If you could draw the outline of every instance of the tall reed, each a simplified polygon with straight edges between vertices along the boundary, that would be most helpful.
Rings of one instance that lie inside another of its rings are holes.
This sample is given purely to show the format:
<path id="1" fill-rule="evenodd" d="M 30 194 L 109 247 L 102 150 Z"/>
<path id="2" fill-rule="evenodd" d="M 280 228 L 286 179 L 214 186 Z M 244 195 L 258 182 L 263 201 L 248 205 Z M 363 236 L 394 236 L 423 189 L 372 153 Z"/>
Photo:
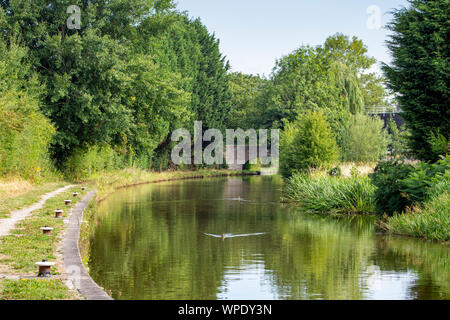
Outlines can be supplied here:
<path id="1" fill-rule="evenodd" d="M 359 213 L 372 213 L 375 209 L 375 201 L 374 196 L 375 188 L 371 183 L 369 177 L 353 177 L 345 178 L 341 177 L 319 176 L 313 177 L 306 175 L 299 174 L 291 177 L 287 182 L 284 191 L 284 200 L 288 202 L 294 202 L 303 206 L 305 210 L 313 212 L 348 213 L 348 214 Z"/>
<path id="2" fill-rule="evenodd" d="M 424 238 L 426 239 L 450 242 L 450 199 L 449 192 L 445 191 L 444 193 L 435 196 L 430 200 L 426 202 L 423 206 L 419 206 L 402 214 L 395 215 L 389 219 L 385 227 L 388 231 L 392 233 Z"/>

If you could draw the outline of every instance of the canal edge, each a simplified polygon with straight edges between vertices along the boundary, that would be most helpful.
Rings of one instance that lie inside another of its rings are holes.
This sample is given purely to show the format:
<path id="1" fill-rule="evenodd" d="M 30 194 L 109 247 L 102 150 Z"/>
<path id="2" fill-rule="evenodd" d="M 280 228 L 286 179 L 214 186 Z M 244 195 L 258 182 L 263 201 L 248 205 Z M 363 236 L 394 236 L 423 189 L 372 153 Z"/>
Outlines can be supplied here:
<path id="1" fill-rule="evenodd" d="M 84 211 L 92 198 L 98 193 L 95 189 L 86 195 L 74 208 L 69 218 L 63 240 L 63 261 L 64 267 L 69 276 L 70 281 L 74 288 L 76 290 L 84 297 L 88 300 L 113 300 L 90 276 L 82 262 L 81 255 L 79 248 L 80 230 Z"/>

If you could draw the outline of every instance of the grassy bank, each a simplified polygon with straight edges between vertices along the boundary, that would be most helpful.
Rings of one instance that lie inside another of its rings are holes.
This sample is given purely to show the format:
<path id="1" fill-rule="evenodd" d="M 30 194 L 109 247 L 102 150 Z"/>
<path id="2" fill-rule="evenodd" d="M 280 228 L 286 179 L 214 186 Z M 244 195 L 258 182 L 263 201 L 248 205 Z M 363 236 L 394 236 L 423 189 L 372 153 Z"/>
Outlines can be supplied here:
<path id="1" fill-rule="evenodd" d="M 63 218 L 68 217 L 69 209 L 64 203 L 64 199 L 72 199 L 72 207 L 81 199 L 85 192 L 81 191 L 78 185 L 46 201 L 42 208 L 33 212 L 31 216 L 19 222 L 10 235 L 0 238 L 0 273 L 8 277 L 28 277 L 37 275 L 37 269 L 35 263 L 44 259 L 56 263 L 51 272 L 57 277 L 64 273 L 60 252 L 60 245 L 65 229 L 63 219 L 55 219 L 54 209 L 64 209 Z M 5 279 L 0 282 L 0 298 L 5 299 L 72 299 L 77 295 L 68 289 L 62 279 L 33 279 L 17 280 Z M 55 228 L 50 235 L 43 235 L 40 227 L 47 226 Z M 81 193 L 79 197 L 73 197 L 73 192 Z"/>
<path id="2" fill-rule="evenodd" d="M 68 290 L 67 286 L 60 280 L 48 279 L 24 279 L 20 280 L 4 280 L 0 282 L 0 299 L 3 300 L 63 300 L 76 299 L 76 295 Z"/>
<path id="3" fill-rule="evenodd" d="M 446 242 L 450 242 L 450 197 L 448 192 L 447 192 L 435 197 L 428 201 L 422 206 L 417 207 L 402 214 L 397 214 L 387 220 L 387 223 L 383 224 L 384 228 L 391 233 L 404 235 L 423 238 L 430 240 L 434 240 Z"/>
<path id="4" fill-rule="evenodd" d="M 373 213 L 375 208 L 374 195 L 374 187 L 370 182 L 369 177 L 351 177 L 347 178 L 341 177 L 333 177 L 324 175 L 313 177 L 306 175 L 295 175 L 286 182 L 284 200 L 287 202 L 292 202 L 302 206 L 307 212 L 328 213 L 343 213 L 347 214 L 366 213 Z"/>
<path id="5" fill-rule="evenodd" d="M 23 208 L 39 201 L 42 196 L 47 193 L 69 184 L 63 181 L 58 181 L 37 183 L 15 177 L 13 178 L 8 178 L 0 179 L 0 219 L 9 216 L 10 212 Z"/>
<path id="6" fill-rule="evenodd" d="M 367 175 L 357 173 L 335 177 L 325 172 L 311 172 L 307 174 L 295 174 L 286 181 L 283 193 L 283 201 L 296 204 L 304 208 L 306 212 L 332 214 L 353 214 L 376 213 L 377 206 L 380 202 L 384 204 L 383 199 L 390 194 L 379 189 Z M 450 203 L 448 175 L 437 175 L 423 190 L 415 185 L 411 193 L 398 191 L 405 199 L 412 199 L 413 195 L 418 193 L 417 188 L 425 195 L 432 195 L 424 198 L 424 202 L 417 201 L 411 208 L 407 207 L 391 216 L 379 212 L 379 218 L 378 223 L 385 233 L 415 237 L 444 242 L 450 242 Z M 393 183 L 389 183 L 395 176 L 390 180 L 386 180 L 385 184 L 392 187 Z M 411 166 L 413 174 L 415 169 Z"/>

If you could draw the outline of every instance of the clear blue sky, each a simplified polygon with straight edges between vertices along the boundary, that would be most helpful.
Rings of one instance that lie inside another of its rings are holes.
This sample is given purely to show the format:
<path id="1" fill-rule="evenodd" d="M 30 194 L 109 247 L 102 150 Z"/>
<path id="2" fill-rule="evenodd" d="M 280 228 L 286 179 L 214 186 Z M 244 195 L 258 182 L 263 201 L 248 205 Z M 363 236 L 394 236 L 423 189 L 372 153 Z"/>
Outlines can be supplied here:
<path id="1" fill-rule="evenodd" d="M 384 27 L 391 17 L 388 12 L 395 8 L 399 8 L 408 4 L 406 0 L 178 0 L 178 9 L 182 11 L 188 11 L 191 17 L 200 17 L 202 21 L 220 40 L 220 48 L 230 62 L 233 71 L 248 73 L 269 75 L 274 65 L 275 60 L 291 52 L 303 44 L 317 45 L 323 43 L 327 37 L 335 33 L 339 32 L 362 39 L 368 48 L 369 54 L 379 61 L 390 62 L 390 57 L 385 45 L 386 38 L 389 33 Z M 375 5 L 381 9 L 381 29 L 367 28 L 367 22 L 371 16 L 367 11 L 369 7 Z"/>

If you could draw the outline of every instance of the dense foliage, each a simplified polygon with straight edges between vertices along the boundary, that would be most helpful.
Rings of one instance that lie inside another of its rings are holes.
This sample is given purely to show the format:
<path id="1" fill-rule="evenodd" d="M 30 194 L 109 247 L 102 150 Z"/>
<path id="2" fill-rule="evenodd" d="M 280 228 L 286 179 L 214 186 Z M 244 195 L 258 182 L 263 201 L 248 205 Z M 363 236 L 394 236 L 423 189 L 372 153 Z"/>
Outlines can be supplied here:
<path id="1" fill-rule="evenodd" d="M 337 34 L 328 38 L 323 45 L 315 47 L 303 46 L 278 61 L 270 79 L 253 91 L 255 96 L 253 103 L 247 103 L 250 107 L 245 111 L 241 111 L 240 115 L 253 114 L 255 109 L 259 119 L 255 122 L 261 127 L 269 127 L 282 128 L 284 131 L 281 142 L 281 173 L 288 176 L 295 170 L 304 170 L 330 164 L 337 160 L 354 161 L 375 161 L 381 159 L 387 152 L 387 137 L 383 129 L 383 122 L 364 115 L 367 107 L 388 106 L 387 93 L 383 86 L 383 79 L 368 71 L 376 61 L 367 55 L 367 49 L 362 41 L 355 37 L 351 38 L 341 34 Z M 325 134 L 321 128 L 314 128 L 318 133 L 309 132 L 311 139 L 293 139 L 298 133 L 307 130 L 300 128 L 305 124 L 296 119 L 312 111 L 319 113 L 331 130 L 330 134 Z M 299 143 L 307 144 L 299 147 Z"/>
<path id="2" fill-rule="evenodd" d="M 40 96 L 44 93 L 44 89 L 39 83 L 36 76 L 31 70 L 30 65 L 26 62 L 27 50 L 12 42 L 9 46 L 4 43 L 0 42 L 0 174 L 19 174 L 27 178 L 34 178 L 38 175 L 38 171 L 48 171 L 50 164 L 47 151 L 51 140 L 54 129 L 48 120 L 40 111 Z"/>
<path id="3" fill-rule="evenodd" d="M 258 105 L 259 102 L 268 82 L 269 81 L 258 76 L 241 74 L 243 73 L 236 72 L 229 75 L 232 94 L 232 99 L 231 108 L 227 123 L 229 128 L 240 128 L 244 129 L 257 128 L 260 121 L 260 115 Z"/>
<path id="4" fill-rule="evenodd" d="M 3 43 L 10 43 L 18 34 L 21 43 L 28 47 L 26 57 L 37 74 L 40 83 L 47 88 L 41 94 L 39 107 L 48 117 L 56 129 L 51 146 L 52 155 L 58 167 L 73 172 L 81 169 L 73 165 L 82 165 L 94 169 L 96 160 L 89 164 L 93 150 L 112 150 L 111 157 L 123 157 L 121 163 L 134 165 L 143 168 L 158 167 L 158 163 L 170 164 L 167 157 L 160 161 L 161 156 L 167 156 L 172 131 L 181 127 L 192 127 L 194 119 L 203 121 L 205 127 L 224 128 L 226 117 L 230 108 L 231 94 L 227 77 L 228 64 L 220 53 L 217 39 L 197 20 L 193 20 L 175 10 L 171 0 L 123 0 L 86 2 L 82 1 L 46 1 L 40 0 L 27 3 L 17 0 L 1 1 Z M 66 21 L 69 16 L 66 11 L 69 5 L 78 5 L 81 9 L 81 29 L 68 29 Z M 86 163 L 80 164 L 74 159 L 85 159 Z"/>
<path id="5" fill-rule="evenodd" d="M 418 163 L 410 174 L 406 178 L 402 180 L 402 190 L 414 204 L 417 203 L 422 203 L 427 200 L 432 196 L 446 191 L 450 191 L 449 187 L 450 177 L 450 156 L 446 157 L 433 164 L 425 163 Z"/>
<path id="6" fill-rule="evenodd" d="M 400 156 L 409 154 L 410 150 L 408 146 L 408 142 L 410 133 L 410 131 L 405 129 L 404 126 L 398 127 L 394 119 L 392 117 L 388 122 L 387 127 L 389 134 L 389 144 L 388 148 L 390 151 L 392 157 L 395 158 Z"/>
<path id="7" fill-rule="evenodd" d="M 194 120 L 203 121 L 203 129 L 216 128 L 280 128 L 284 130 L 281 146 L 282 173 L 289 176 L 293 171 L 326 166 L 339 160 L 354 161 L 378 160 L 386 153 L 387 139 L 379 121 L 363 115 L 368 107 L 389 105 L 382 78 L 369 71 L 376 61 L 367 54 L 367 48 L 361 40 L 337 33 L 317 47 L 303 46 L 278 60 L 270 78 L 229 72 L 229 64 L 219 50 L 219 42 L 198 19 L 192 19 L 185 13 L 178 12 L 173 0 L 165 0 L 33 1 L 1 1 L 0 17 L 1 43 L 5 65 L 0 81 L 11 83 L 2 87 L 1 100 L 10 99 L 2 104 L 2 134 L 0 149 L 3 173 L 24 170 L 31 174 L 32 168 L 48 166 L 48 156 L 45 151 L 50 146 L 51 155 L 58 168 L 77 178 L 99 170 L 132 166 L 149 169 L 164 169 L 170 167 L 171 132 L 182 127 L 192 130 Z M 448 137 L 445 130 L 432 132 L 427 143 L 435 155 L 448 148 Z M 81 29 L 70 29 L 66 26 L 68 5 L 78 5 L 81 9 Z M 28 112 L 10 118 L 11 110 L 25 104 L 11 99 L 28 99 Z M 400 133 L 391 140 L 391 149 L 402 150 Z M 400 18 L 410 12 L 403 10 L 397 14 L 396 34 L 401 34 Z M 32 150 L 27 153 L 28 164 L 18 162 L 24 150 Z M 15 71 L 8 71 L 8 61 L 19 61 Z M 15 72 L 19 75 L 14 83 L 11 76 Z M 398 48 L 392 41 L 392 49 Z"/>
<path id="8" fill-rule="evenodd" d="M 380 80 L 375 74 L 367 73 L 368 69 L 375 63 L 375 59 L 367 56 L 367 49 L 361 40 L 355 37 L 351 39 L 341 34 L 337 34 L 328 38 L 323 45 L 315 47 L 303 46 L 278 61 L 274 69 L 271 81 L 264 94 L 264 100 L 261 104 L 261 124 L 267 126 L 281 126 L 283 118 L 292 121 L 300 114 L 306 111 L 319 109 L 323 110 L 328 117 L 334 131 L 338 134 L 349 115 L 363 112 L 368 105 L 385 103 L 385 90 L 381 85 Z"/>
<path id="9" fill-rule="evenodd" d="M 190 94 L 189 105 L 188 109 L 191 115 L 190 121 L 202 121 L 206 129 L 213 128 L 224 129 L 231 106 L 231 92 L 228 75 L 229 65 L 219 50 L 219 42 L 198 19 L 192 20 L 185 15 L 171 13 L 165 16 L 151 17 L 145 20 L 138 28 L 139 33 L 143 35 L 138 41 L 138 49 L 144 52 L 155 52 L 155 59 L 158 64 L 163 66 L 171 71 L 181 75 L 184 80 L 183 89 Z M 167 21 L 171 21 L 168 27 Z"/>
<path id="10" fill-rule="evenodd" d="M 380 162 L 371 178 L 373 183 L 377 188 L 376 194 L 377 212 L 381 214 L 385 213 L 390 215 L 403 212 L 408 207 L 415 205 L 421 204 L 434 196 L 450 191 L 449 187 L 450 157 L 448 156 L 434 164 L 424 163 L 419 163 L 414 166 L 397 160 Z"/>
<path id="11" fill-rule="evenodd" d="M 391 66 L 384 65 L 385 74 L 388 79 L 388 86 L 398 94 L 397 98 L 407 125 L 411 132 L 410 146 L 412 150 L 419 158 L 427 160 L 437 160 L 439 155 L 448 153 L 448 143 L 450 132 L 450 111 L 448 107 L 449 95 L 449 78 L 450 72 L 449 61 L 449 35 L 450 25 L 449 14 L 450 6 L 448 0 L 409 0 L 411 6 L 394 11 L 394 19 L 388 27 L 393 33 L 388 45 L 393 57 L 393 61 Z M 440 134 L 447 150 L 433 150 L 430 140 L 431 136 Z"/>
<path id="12" fill-rule="evenodd" d="M 344 161 L 355 162 L 362 162 L 377 161 L 386 156 L 386 154 L 388 139 L 387 133 L 383 130 L 384 122 L 376 117 L 360 114 L 356 115 L 352 115 L 349 125 L 344 132 L 343 138 L 342 157 Z"/>
<path id="13" fill-rule="evenodd" d="M 412 204 L 411 200 L 402 191 L 403 185 L 401 181 L 409 176 L 410 172 L 414 170 L 413 166 L 396 160 L 397 161 L 385 161 L 378 164 L 374 174 L 371 175 L 372 183 L 377 187 L 375 196 L 376 200 L 376 211 L 380 214 L 386 214 L 391 215 L 395 212 L 402 212 L 404 209 Z"/>
<path id="14" fill-rule="evenodd" d="M 424 238 L 426 239 L 450 242 L 450 216 L 449 212 L 450 204 L 450 196 L 448 191 L 429 199 L 422 207 L 418 207 L 411 211 L 391 217 L 386 225 L 387 230 L 395 233 L 400 234 Z"/>
<path id="15" fill-rule="evenodd" d="M 281 137 L 280 146 L 280 167 L 281 173 L 285 176 L 290 176 L 295 171 L 303 171 L 314 168 L 326 167 L 335 162 L 339 159 L 339 152 L 337 144 L 326 117 L 321 111 L 309 111 L 299 117 L 296 121 L 291 123 L 286 122 L 284 131 Z"/>

